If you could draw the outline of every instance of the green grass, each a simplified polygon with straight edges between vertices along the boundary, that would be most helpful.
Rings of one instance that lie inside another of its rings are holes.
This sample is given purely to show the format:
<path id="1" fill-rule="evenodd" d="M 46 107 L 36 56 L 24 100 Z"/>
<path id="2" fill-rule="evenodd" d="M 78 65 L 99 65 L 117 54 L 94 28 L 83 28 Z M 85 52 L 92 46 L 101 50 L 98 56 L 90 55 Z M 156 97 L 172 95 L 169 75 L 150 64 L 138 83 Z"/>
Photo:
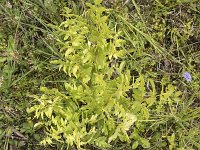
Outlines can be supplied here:
<path id="1" fill-rule="evenodd" d="M 122 50 L 126 52 L 126 57 L 118 58 L 110 66 L 124 63 L 125 69 L 131 71 L 131 82 L 135 82 L 142 76 L 144 79 L 144 89 L 139 89 L 145 91 L 144 99 L 140 101 L 140 94 L 137 89 L 127 92 L 130 99 L 135 101 L 133 107 L 138 119 L 129 130 L 131 140 L 130 143 L 124 142 L 119 139 L 111 142 L 111 147 L 106 149 L 131 149 L 135 147 L 137 149 L 177 149 L 181 150 L 190 149 L 200 149 L 200 131 L 199 127 L 200 111 L 199 103 L 200 97 L 200 48 L 200 2 L 197 0 L 186 1 L 160 0 L 143 1 L 139 0 L 117 1 L 105 0 L 102 5 L 109 8 L 108 15 L 109 15 L 108 24 L 109 28 L 116 33 L 120 32 L 119 37 L 127 42 L 122 46 Z M 56 38 L 62 40 L 62 36 L 56 35 L 56 31 L 65 19 L 62 15 L 64 7 L 70 7 L 73 13 L 82 16 L 86 16 L 87 10 L 86 0 L 74 1 L 54 0 L 38 1 L 24 0 L 14 1 L 0 0 L 0 111 L 0 147 L 5 150 L 26 148 L 33 149 L 66 149 L 69 145 L 54 140 L 52 145 L 41 145 L 40 143 L 44 138 L 47 131 L 44 126 L 34 127 L 39 119 L 32 114 L 27 113 L 26 109 L 38 104 L 36 96 L 39 97 L 44 93 L 40 91 L 40 87 L 55 88 L 67 95 L 64 87 L 64 83 L 68 83 L 70 77 L 63 72 L 59 71 L 59 66 L 50 63 L 52 60 L 63 59 L 63 55 L 59 50 L 63 47 L 56 42 Z M 192 78 L 192 82 L 187 82 L 182 75 L 186 71 L 190 72 Z M 103 149 L 99 146 L 95 145 L 86 145 L 82 148 L 89 149 Z M 76 149 L 74 145 L 68 149 Z M 138 84 L 142 85 L 142 81 L 138 81 Z M 147 99 L 152 96 L 154 99 Z"/>

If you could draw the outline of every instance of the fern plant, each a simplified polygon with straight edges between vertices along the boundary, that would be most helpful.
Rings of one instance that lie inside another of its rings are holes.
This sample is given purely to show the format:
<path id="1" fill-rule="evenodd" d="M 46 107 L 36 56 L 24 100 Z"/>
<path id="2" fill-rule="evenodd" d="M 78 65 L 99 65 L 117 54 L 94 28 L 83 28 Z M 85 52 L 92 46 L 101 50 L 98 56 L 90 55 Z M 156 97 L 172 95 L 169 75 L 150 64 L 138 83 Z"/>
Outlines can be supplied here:
<path id="1" fill-rule="evenodd" d="M 135 125 L 140 127 L 140 123 L 136 123 L 138 119 L 148 119 L 148 110 L 145 104 L 142 104 L 146 91 L 144 78 L 142 75 L 136 80 L 131 76 L 124 60 L 127 56 L 127 50 L 124 49 L 126 42 L 121 36 L 121 32 L 109 23 L 109 10 L 101 6 L 101 0 L 96 0 L 94 5 L 87 3 L 88 9 L 81 15 L 73 14 L 69 8 L 65 8 L 64 15 L 66 19 L 59 27 L 54 26 L 57 30 L 57 40 L 61 48 L 59 52 L 61 57 L 50 62 L 59 66 L 59 70 L 64 72 L 68 81 L 65 84 L 65 91 L 60 91 L 56 88 L 50 89 L 41 86 L 42 96 L 34 96 L 38 104 L 28 109 L 29 113 L 34 112 L 36 118 L 41 121 L 35 124 L 35 127 L 43 125 L 46 129 L 47 137 L 41 142 L 44 144 L 52 144 L 56 141 L 67 144 L 70 147 L 75 145 L 78 149 L 82 149 L 87 145 L 96 146 L 100 148 L 107 148 L 112 147 L 113 142 L 119 141 L 126 142 L 130 144 L 132 143 L 134 148 L 138 143 L 145 148 L 149 148 L 149 144 L 147 140 L 138 135 Z M 134 90 L 132 97 L 127 94 L 130 90 Z M 154 99 L 155 91 L 151 95 Z"/>

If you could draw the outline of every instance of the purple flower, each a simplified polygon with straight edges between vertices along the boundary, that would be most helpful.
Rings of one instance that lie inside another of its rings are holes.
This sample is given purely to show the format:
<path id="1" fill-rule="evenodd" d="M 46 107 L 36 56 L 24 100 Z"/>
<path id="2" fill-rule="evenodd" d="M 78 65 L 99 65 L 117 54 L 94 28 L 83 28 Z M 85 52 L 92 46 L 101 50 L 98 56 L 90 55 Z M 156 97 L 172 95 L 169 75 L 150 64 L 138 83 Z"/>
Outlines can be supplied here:
<path id="1" fill-rule="evenodd" d="M 184 71 L 183 76 L 187 81 L 191 81 L 192 79 L 192 78 L 189 72 L 185 72 Z"/>

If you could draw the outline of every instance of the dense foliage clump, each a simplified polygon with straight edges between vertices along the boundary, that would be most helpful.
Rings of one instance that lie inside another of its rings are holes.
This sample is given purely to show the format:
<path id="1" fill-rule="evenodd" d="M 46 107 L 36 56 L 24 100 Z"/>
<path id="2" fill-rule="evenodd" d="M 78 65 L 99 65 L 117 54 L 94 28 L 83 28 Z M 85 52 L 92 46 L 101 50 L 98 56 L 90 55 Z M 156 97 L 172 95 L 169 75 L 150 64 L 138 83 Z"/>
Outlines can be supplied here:
<path id="1" fill-rule="evenodd" d="M 199 120 L 200 114 L 199 104 L 200 78 L 199 68 L 200 62 L 199 48 L 200 16 L 200 3 L 196 1 L 172 1 L 168 0 L 160 1 L 134 1 L 87 0 L 76 1 L 52 0 L 38 1 L 11 1 L 1 0 L 0 9 L 0 94 L 0 146 L 4 149 L 45 149 L 95 149 L 196 149 L 200 148 Z"/>

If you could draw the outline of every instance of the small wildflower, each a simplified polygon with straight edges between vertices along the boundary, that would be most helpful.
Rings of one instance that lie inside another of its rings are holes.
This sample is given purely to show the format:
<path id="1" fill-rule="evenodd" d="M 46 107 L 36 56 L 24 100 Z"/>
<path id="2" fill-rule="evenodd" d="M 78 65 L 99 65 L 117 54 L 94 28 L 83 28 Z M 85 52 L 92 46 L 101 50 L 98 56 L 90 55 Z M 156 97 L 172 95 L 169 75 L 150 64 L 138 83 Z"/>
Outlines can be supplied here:
<path id="1" fill-rule="evenodd" d="M 191 81 L 192 79 L 192 78 L 189 72 L 185 72 L 184 71 L 183 76 L 187 81 Z"/>
<path id="2" fill-rule="evenodd" d="M 11 8 L 12 8 L 12 6 L 10 2 L 8 0 L 6 3 L 6 7 Z"/>

